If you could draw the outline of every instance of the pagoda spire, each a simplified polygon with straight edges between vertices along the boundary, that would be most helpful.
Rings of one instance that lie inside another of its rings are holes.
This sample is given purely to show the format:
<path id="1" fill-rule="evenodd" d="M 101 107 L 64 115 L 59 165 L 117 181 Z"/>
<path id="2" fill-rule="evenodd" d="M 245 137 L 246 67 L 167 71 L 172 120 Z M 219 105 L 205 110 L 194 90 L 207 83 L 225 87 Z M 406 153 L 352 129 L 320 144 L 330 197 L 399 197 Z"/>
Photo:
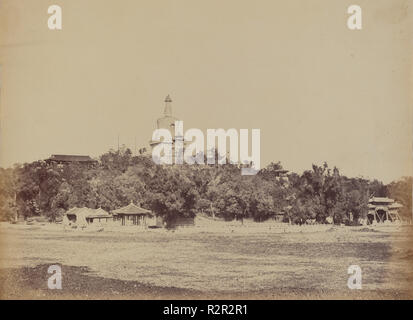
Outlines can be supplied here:
<path id="1" fill-rule="evenodd" d="M 172 106 L 171 108 L 172 99 L 171 99 L 169 94 L 168 94 L 164 101 L 165 103 L 164 115 L 167 116 L 172 116 Z"/>

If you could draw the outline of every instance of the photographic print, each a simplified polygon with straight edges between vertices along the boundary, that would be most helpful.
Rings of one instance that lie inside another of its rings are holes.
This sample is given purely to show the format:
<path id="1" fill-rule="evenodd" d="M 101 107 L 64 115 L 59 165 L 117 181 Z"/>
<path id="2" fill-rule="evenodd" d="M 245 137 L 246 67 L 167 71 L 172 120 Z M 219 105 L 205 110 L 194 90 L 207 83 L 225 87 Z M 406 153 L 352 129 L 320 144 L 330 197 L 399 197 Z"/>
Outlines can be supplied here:
<path id="1" fill-rule="evenodd" d="M 412 147 L 412 111 L 413 3 L 409 0 L 257 0 L 127 0 L 109 1 L 87 0 L 1 0 L 0 5 L 0 296 L 2 300 L 17 299 L 201 300 L 356 299 L 411 299 L 413 294 Z M 247 304 L 217 305 L 203 309 L 182 305 L 166 304 L 162 315 L 247 314 Z"/>

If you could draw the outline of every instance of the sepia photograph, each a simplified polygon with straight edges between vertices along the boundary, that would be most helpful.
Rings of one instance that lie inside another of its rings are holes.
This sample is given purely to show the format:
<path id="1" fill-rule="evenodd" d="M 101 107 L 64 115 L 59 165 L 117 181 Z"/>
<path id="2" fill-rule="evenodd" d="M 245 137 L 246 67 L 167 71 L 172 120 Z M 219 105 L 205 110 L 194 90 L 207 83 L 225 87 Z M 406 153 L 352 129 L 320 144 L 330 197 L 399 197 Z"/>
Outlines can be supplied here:
<path id="1" fill-rule="evenodd" d="M 409 0 L 173 0 L 0 0 L 0 300 L 179 300 L 181 304 L 163 303 L 158 317 L 216 315 L 247 316 L 251 306 L 241 300 L 409 300 L 413 299 L 413 223 L 412 200 L 413 168 L 413 1 Z M 197 300 L 212 301 L 206 308 L 191 303 Z M 212 302 L 227 299 L 226 305 Z"/>

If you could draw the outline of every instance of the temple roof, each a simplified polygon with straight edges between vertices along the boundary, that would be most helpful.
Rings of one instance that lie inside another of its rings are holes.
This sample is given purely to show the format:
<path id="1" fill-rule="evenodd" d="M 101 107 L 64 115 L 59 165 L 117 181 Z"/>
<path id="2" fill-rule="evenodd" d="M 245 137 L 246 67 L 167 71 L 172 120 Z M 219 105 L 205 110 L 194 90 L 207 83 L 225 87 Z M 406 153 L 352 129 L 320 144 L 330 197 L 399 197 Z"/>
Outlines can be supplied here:
<path id="1" fill-rule="evenodd" d="M 58 161 L 71 162 L 93 162 L 96 160 L 93 160 L 90 156 L 86 155 L 57 155 L 53 154 L 49 159 L 46 160 Z"/>
<path id="2" fill-rule="evenodd" d="M 396 202 L 392 204 L 388 207 L 391 209 L 396 209 L 401 208 L 404 206 L 401 204 Z"/>
<path id="3" fill-rule="evenodd" d="M 386 197 L 374 197 L 370 199 L 369 198 L 369 203 L 387 203 L 389 204 L 394 202 L 394 200 Z"/>

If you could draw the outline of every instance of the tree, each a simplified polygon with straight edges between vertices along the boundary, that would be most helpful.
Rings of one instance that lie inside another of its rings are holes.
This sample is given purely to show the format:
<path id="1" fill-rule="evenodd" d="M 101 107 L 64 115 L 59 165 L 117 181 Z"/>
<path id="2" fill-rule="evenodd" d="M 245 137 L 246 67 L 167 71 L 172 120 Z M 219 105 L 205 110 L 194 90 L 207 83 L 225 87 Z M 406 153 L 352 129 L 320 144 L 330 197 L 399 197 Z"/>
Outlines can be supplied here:
<path id="1" fill-rule="evenodd" d="M 404 206 L 399 210 L 399 211 L 402 218 L 406 220 L 412 220 L 412 193 L 413 177 L 404 177 L 399 180 L 391 183 L 387 186 L 389 197 L 394 199 L 398 202 Z"/>
<path id="2" fill-rule="evenodd" d="M 181 217 L 193 217 L 200 212 L 230 220 L 250 218 L 256 221 L 263 221 L 283 214 L 286 220 L 292 223 L 305 223 L 309 219 L 324 223 L 328 217 L 332 217 L 335 223 L 350 223 L 350 212 L 355 222 L 367 214 L 367 205 L 369 196 L 389 196 L 404 205 L 401 212 L 404 217 L 411 217 L 412 177 L 407 177 L 386 186 L 380 181 L 346 177 L 340 174 L 337 168 L 330 169 L 326 163 L 320 166 L 316 165 L 300 174 L 292 172 L 285 177 L 285 171 L 280 162 L 271 163 L 254 176 L 242 176 L 240 166 L 227 163 L 223 165 L 156 165 L 148 154 L 142 152 L 135 157 L 130 150 L 123 146 L 118 151 L 110 150 L 101 156 L 98 165 L 91 167 L 80 164 L 57 164 L 37 161 L 7 169 L 0 169 L 0 199 L 1 219 L 13 220 L 16 212 L 25 218 L 42 214 L 52 220 L 57 219 L 66 210 L 75 206 L 95 208 L 100 207 L 110 211 L 125 205 L 133 201 L 163 217 L 168 221 Z M 216 161 L 220 156 L 215 152 Z"/>
<path id="3" fill-rule="evenodd" d="M 15 219 L 17 213 L 15 199 L 17 190 L 16 189 L 16 178 L 15 173 L 13 169 L 6 169 L 0 168 L 0 221 L 9 221 Z"/>

